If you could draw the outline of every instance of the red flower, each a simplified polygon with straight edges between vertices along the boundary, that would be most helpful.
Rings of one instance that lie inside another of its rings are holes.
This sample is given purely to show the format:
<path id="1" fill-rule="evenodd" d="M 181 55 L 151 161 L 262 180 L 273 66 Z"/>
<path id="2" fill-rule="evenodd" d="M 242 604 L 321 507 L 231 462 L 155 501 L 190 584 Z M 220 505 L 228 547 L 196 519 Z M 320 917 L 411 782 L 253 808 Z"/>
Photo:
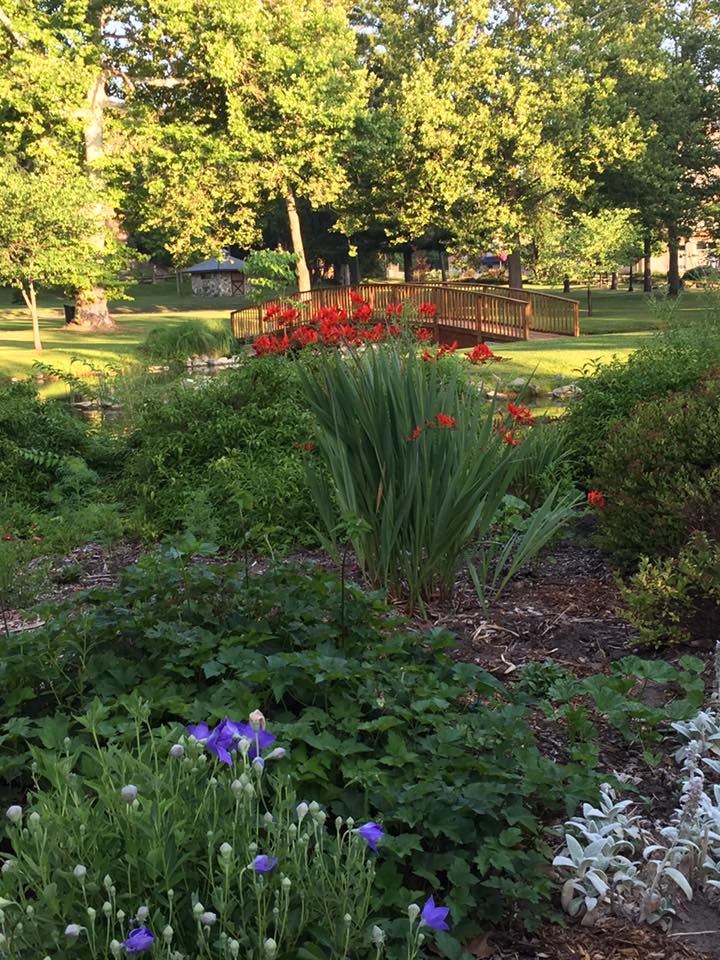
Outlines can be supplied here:
<path id="1" fill-rule="evenodd" d="M 435 417 L 438 426 L 442 428 L 451 429 L 456 429 L 457 425 L 457 421 L 452 417 L 443 413 L 438 413 Z"/>
<path id="2" fill-rule="evenodd" d="M 531 425 L 535 421 L 531 410 L 527 407 L 523 405 L 517 405 L 511 402 L 507 404 L 507 409 L 510 416 L 515 423 L 523 425 Z"/>
<path id="3" fill-rule="evenodd" d="M 254 342 L 253 346 L 256 356 L 260 356 L 270 354 L 278 354 L 286 352 L 290 348 L 290 343 L 286 334 L 282 338 L 272 335 L 272 336 L 265 334 L 260 337 Z"/>
<path id="4" fill-rule="evenodd" d="M 419 307 L 419 313 L 429 318 L 435 317 L 438 309 L 436 305 L 432 303 L 426 302 L 422 302 Z"/>
<path id="5" fill-rule="evenodd" d="M 401 335 L 402 330 L 399 324 L 395 324 L 388 325 L 387 331 L 390 336 L 397 337 Z"/>
<path id="6" fill-rule="evenodd" d="M 467 359 L 474 364 L 483 364 L 492 360 L 497 359 L 495 354 L 484 343 L 480 343 L 467 354 Z"/>
<path id="7" fill-rule="evenodd" d="M 288 307 L 278 313 L 278 321 L 285 326 L 289 326 L 296 322 L 300 315 L 300 311 L 297 309 L 292 307 Z"/>
<path id="8" fill-rule="evenodd" d="M 420 436 L 422 432 L 422 428 L 417 424 L 410 436 L 405 438 L 407 442 L 412 442 L 417 440 Z"/>
<path id="9" fill-rule="evenodd" d="M 504 442 L 512 446 L 518 446 L 522 442 L 520 438 L 516 437 L 511 430 L 504 426 L 500 427 L 500 434 L 502 435 Z"/>
<path id="10" fill-rule="evenodd" d="M 319 336 L 318 331 L 310 326 L 304 325 L 295 330 L 290 336 L 290 339 L 302 347 L 306 346 L 310 344 L 317 343 Z"/>
<path id="11" fill-rule="evenodd" d="M 352 319 L 357 322 L 368 322 L 372 317 L 373 311 L 371 305 L 360 298 L 360 304 L 353 312 Z"/>
<path id="12" fill-rule="evenodd" d="M 394 304 L 390 302 L 387 306 L 386 311 L 388 317 L 397 316 L 401 316 L 403 311 L 403 303 L 399 302 Z"/>
<path id="13" fill-rule="evenodd" d="M 362 296 L 355 290 L 350 290 L 350 299 L 352 303 L 358 304 L 362 304 L 366 302 Z"/>
<path id="14" fill-rule="evenodd" d="M 590 506 L 601 510 L 606 508 L 606 502 L 602 493 L 595 489 L 591 489 L 587 495 L 587 501 Z"/>
<path id="15" fill-rule="evenodd" d="M 267 308 L 263 317 L 264 321 L 268 321 L 273 319 L 273 318 L 281 313 L 282 309 L 279 304 L 270 304 Z"/>
<path id="16" fill-rule="evenodd" d="M 432 340 L 433 336 L 433 331 L 427 328 L 420 328 L 415 331 L 415 335 L 418 341 L 422 342 L 426 342 Z"/>
<path id="17" fill-rule="evenodd" d="M 453 353 L 457 350 L 458 346 L 458 340 L 449 345 L 442 345 L 439 349 L 437 353 L 438 358 L 444 355 Z"/>
<path id="18" fill-rule="evenodd" d="M 436 360 L 436 355 L 431 352 L 428 348 L 425 348 L 420 358 L 425 362 L 432 362 Z"/>
<path id="19" fill-rule="evenodd" d="M 4 535 L 2 538 L 3 541 L 13 541 L 14 537 L 13 536 L 8 534 L 9 535 Z"/>

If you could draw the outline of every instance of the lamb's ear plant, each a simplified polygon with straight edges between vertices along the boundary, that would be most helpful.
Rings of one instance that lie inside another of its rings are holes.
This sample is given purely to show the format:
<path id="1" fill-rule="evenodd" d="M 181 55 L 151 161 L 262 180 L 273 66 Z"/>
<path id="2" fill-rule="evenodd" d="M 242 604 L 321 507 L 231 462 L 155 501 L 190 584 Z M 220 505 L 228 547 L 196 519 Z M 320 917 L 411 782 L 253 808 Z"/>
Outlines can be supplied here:
<path id="1" fill-rule="evenodd" d="M 137 741 L 136 751 L 110 746 L 59 753 L 37 750 L 33 767 L 35 785 L 24 807 L 12 805 L 5 814 L 7 837 L 0 858 L 0 954 L 29 960 L 46 956 L 96 958 L 152 952 L 170 958 L 253 958 L 263 960 L 295 955 L 305 942 L 318 945 L 329 959 L 370 950 L 367 927 L 381 826 L 339 818 L 330 823 L 320 805 L 295 796 L 283 766 L 284 749 L 275 745 L 260 713 L 251 715 L 250 724 L 224 720 L 212 730 L 207 724 L 158 733 L 147 727 L 145 706 L 136 700 L 131 706 Z M 102 707 L 84 718 L 96 741 L 102 734 Z"/>

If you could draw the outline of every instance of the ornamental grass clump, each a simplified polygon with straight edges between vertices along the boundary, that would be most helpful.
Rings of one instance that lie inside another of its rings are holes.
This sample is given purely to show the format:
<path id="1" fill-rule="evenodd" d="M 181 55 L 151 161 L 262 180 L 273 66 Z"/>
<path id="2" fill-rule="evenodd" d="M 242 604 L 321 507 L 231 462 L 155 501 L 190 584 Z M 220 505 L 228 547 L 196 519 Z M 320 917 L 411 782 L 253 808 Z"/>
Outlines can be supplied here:
<path id="1" fill-rule="evenodd" d="M 322 475 L 309 465 L 310 490 L 325 527 L 332 536 L 346 530 L 363 572 L 372 584 L 406 600 L 412 610 L 434 596 L 450 596 L 460 564 L 471 541 L 485 537 L 514 476 L 522 452 L 513 448 L 520 440 L 514 419 L 505 426 L 505 414 L 468 385 L 455 364 L 428 363 L 415 350 L 387 344 L 367 351 L 351 351 L 347 358 L 331 354 L 304 366 L 301 376 L 305 395 L 316 420 L 317 445 L 329 471 Z"/>
<path id="2" fill-rule="evenodd" d="M 273 745 L 275 737 L 264 729 L 264 718 L 256 711 L 247 724 L 225 718 L 212 729 L 204 722 L 170 734 L 153 732 L 147 723 L 147 710 L 138 702 L 135 714 L 137 749 L 133 752 L 114 746 L 57 754 L 35 751 L 34 785 L 25 807 L 15 804 L 6 811 L 0 882 L 0 955 L 31 960 L 43 957 L 113 958 L 144 954 L 174 958 L 256 958 L 260 960 L 293 956 L 307 943 L 317 945 L 328 958 L 371 950 L 367 926 L 376 861 L 385 831 L 378 823 L 359 824 L 339 817 L 330 823 L 318 802 L 297 802 L 283 768 L 284 749 Z M 103 732 L 90 722 L 95 741 Z"/>

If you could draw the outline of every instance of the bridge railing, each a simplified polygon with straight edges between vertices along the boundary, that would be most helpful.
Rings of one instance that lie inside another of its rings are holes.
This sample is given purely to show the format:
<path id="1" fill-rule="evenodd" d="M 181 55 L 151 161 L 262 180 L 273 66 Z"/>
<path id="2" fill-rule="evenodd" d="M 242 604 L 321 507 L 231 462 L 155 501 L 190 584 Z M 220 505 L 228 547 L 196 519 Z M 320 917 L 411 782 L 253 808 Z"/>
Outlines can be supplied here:
<path id="1" fill-rule="evenodd" d="M 458 285 L 378 283 L 349 286 L 329 286 L 283 296 L 231 312 L 232 333 L 238 339 L 248 339 L 276 331 L 277 322 L 263 320 L 268 308 L 275 305 L 281 308 L 296 306 L 301 311 L 300 323 L 309 321 L 316 311 L 324 307 L 338 307 L 351 316 L 355 306 L 350 293 L 355 292 L 372 305 L 375 322 L 388 318 L 388 307 L 402 303 L 413 308 L 419 325 L 435 328 L 436 336 L 442 326 L 444 336 L 451 335 L 453 330 L 479 340 L 495 338 L 508 340 L 529 339 L 531 330 L 531 306 L 527 300 L 477 289 L 473 286 Z M 430 320 L 418 312 L 422 303 L 432 303 L 436 308 L 436 316 Z"/>
<path id="2" fill-rule="evenodd" d="M 523 288 L 513 288 L 470 283 L 462 285 L 474 290 L 529 302 L 531 306 L 531 331 L 570 336 L 579 336 L 579 303 L 574 300 Z"/>

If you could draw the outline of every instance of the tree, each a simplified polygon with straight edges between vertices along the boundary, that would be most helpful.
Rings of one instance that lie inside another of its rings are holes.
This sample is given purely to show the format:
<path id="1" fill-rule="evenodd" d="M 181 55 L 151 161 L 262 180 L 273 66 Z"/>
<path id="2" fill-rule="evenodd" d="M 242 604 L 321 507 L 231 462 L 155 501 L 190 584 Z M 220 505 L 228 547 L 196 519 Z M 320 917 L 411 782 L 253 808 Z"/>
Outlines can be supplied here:
<path id="1" fill-rule="evenodd" d="M 540 250 L 539 274 L 549 279 L 558 280 L 569 274 L 577 276 L 585 282 L 587 289 L 587 315 L 592 317 L 592 281 L 597 274 L 614 272 L 632 260 L 640 242 L 642 230 L 638 223 L 636 210 L 613 209 L 590 213 L 577 213 L 547 236 Z"/>
<path id="2" fill-rule="evenodd" d="M 78 169 L 55 166 L 28 172 L 11 159 L 0 159 L 0 176 L 3 186 L 0 196 L 0 279 L 20 290 L 31 317 L 35 351 L 42 351 L 37 304 L 37 289 L 39 285 L 76 288 L 104 283 L 119 263 L 110 261 L 111 256 L 118 253 L 110 236 L 101 254 L 96 243 L 97 233 L 107 228 L 89 212 L 97 208 L 93 200 L 93 187 Z"/>

